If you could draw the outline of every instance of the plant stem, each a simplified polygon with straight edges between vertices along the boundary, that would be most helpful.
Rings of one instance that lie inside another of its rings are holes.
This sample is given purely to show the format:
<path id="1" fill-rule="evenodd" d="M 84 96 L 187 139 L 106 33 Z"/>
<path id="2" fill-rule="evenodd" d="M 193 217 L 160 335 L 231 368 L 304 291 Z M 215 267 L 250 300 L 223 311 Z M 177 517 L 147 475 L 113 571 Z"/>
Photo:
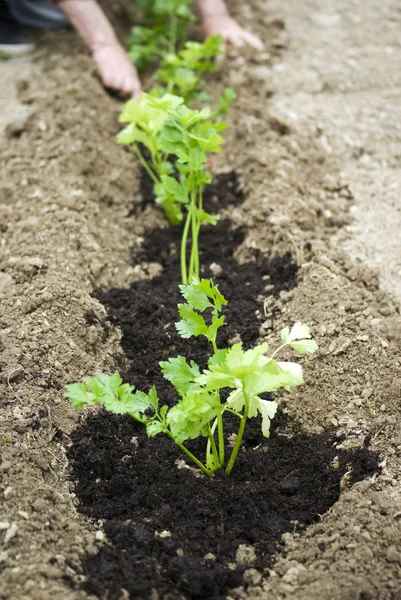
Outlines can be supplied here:
<path id="1" fill-rule="evenodd" d="M 222 468 L 224 466 L 225 458 L 224 436 L 223 422 L 222 415 L 221 413 L 217 416 L 218 437 L 219 457 L 219 461 Z"/>
<path id="2" fill-rule="evenodd" d="M 213 472 L 202 464 L 183 444 L 177 441 L 168 429 L 167 428 L 164 432 L 168 435 L 181 450 L 201 469 L 203 473 L 209 477 L 213 477 Z"/>
<path id="3" fill-rule="evenodd" d="M 181 254 L 180 258 L 181 266 L 181 277 L 183 285 L 188 283 L 187 266 L 187 244 L 189 229 L 191 221 L 191 214 L 189 209 L 183 231 L 182 235 L 181 246 Z"/>
<path id="4" fill-rule="evenodd" d="M 199 263 L 197 242 L 198 240 L 198 233 L 196 213 L 197 213 L 196 200 L 196 188 L 191 194 L 191 204 L 190 208 L 191 216 L 191 225 L 192 241 L 190 257 L 189 275 L 188 278 L 190 282 L 193 276 L 199 276 Z"/>
<path id="5" fill-rule="evenodd" d="M 209 437 L 211 445 L 213 455 L 215 464 L 221 466 L 219 458 L 219 454 L 217 450 L 216 444 L 213 433 L 212 432 L 209 425 Z"/>
<path id="6" fill-rule="evenodd" d="M 287 346 L 287 343 L 283 343 L 285 344 L 280 345 L 274 352 L 270 358 L 270 360 L 273 360 L 277 353 L 281 351 L 283 348 Z"/>
<path id="7" fill-rule="evenodd" d="M 136 144 L 133 147 L 135 153 L 137 157 L 148 174 L 151 178 L 155 184 L 160 182 L 159 181 L 157 177 L 152 170 Z"/>
<path id="8" fill-rule="evenodd" d="M 235 444 L 228 463 L 226 469 L 226 473 L 229 475 L 231 472 L 235 462 L 242 440 L 246 422 L 248 417 L 249 401 L 244 393 L 245 403 L 244 412 L 241 418 L 240 424 Z"/>

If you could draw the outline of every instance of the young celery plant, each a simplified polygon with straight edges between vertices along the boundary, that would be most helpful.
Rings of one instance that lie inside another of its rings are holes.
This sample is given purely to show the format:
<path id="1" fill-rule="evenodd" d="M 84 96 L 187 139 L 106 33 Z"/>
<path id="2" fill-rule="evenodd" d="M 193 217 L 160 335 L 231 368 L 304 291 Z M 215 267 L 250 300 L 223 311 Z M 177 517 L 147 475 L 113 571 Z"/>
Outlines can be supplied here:
<path id="1" fill-rule="evenodd" d="M 234 344 L 231 348 L 219 349 L 216 341 L 218 330 L 225 323 L 221 310 L 228 303 L 211 280 L 194 278 L 191 284 L 180 286 L 185 303 L 179 305 L 180 321 L 175 325 L 181 337 L 206 336 L 212 347 L 207 369 L 202 372 L 194 360 L 188 362 L 184 356 L 179 356 L 160 363 L 164 377 L 174 385 L 179 401 L 172 407 L 161 405 L 154 386 L 147 394 L 123 383 L 119 374 L 109 375 L 102 374 L 95 378 L 85 378 L 83 383 L 67 384 L 66 395 L 78 409 L 86 405 L 103 404 L 106 409 L 116 414 L 128 414 L 145 425 L 149 438 L 164 432 L 206 476 L 212 477 L 218 469 L 224 468 L 227 474 L 231 473 L 241 445 L 247 420 L 260 414 L 262 418 L 262 434 L 269 438 L 271 418 L 276 414 L 277 402 L 261 399 L 261 394 L 283 388 L 288 390 L 303 383 L 302 367 L 293 362 L 278 362 L 273 358 L 281 348 L 288 346 L 302 354 L 309 354 L 317 350 L 317 344 L 311 338 L 308 326 L 296 323 L 292 329 L 285 328 L 281 333 L 282 345 L 270 358 L 265 356 L 269 346 L 265 343 L 245 351 L 240 343 Z M 226 458 L 223 419 L 225 413 L 232 413 L 240 419 L 235 444 L 227 461 Z M 201 461 L 183 443 L 201 436 L 207 439 L 205 461 Z M 225 401 L 221 398 L 221 393 L 223 389 L 232 390 Z"/>
<path id="2" fill-rule="evenodd" d="M 133 99 L 127 102 L 120 116 L 120 121 L 128 124 L 117 136 L 117 142 L 131 146 L 154 183 L 156 202 L 162 205 L 171 224 L 181 223 L 183 216 L 183 212 L 187 211 L 181 245 L 181 274 L 183 283 L 187 283 L 194 276 L 199 276 L 199 253 L 198 242 L 200 226 L 204 223 L 216 223 L 218 217 L 208 214 L 203 208 L 203 189 L 205 184 L 211 182 L 211 174 L 206 170 L 207 153 L 219 153 L 224 139 L 218 134 L 228 126 L 225 122 L 216 123 L 210 120 L 210 109 L 192 110 L 185 106 L 182 98 L 167 93 L 160 99 L 143 93 L 138 101 Z M 147 160 L 139 145 L 146 146 L 150 158 Z M 169 159 L 175 158 L 174 167 Z"/>
<path id="3" fill-rule="evenodd" d="M 161 88 L 154 88 L 151 93 L 154 95 L 160 95 L 160 93 L 173 93 L 183 98 L 186 105 L 190 104 L 192 100 L 197 99 L 205 101 L 209 99 L 209 95 L 202 91 L 204 84 L 203 77 L 204 73 L 213 73 L 216 69 L 216 65 L 215 58 L 222 53 L 223 38 L 219 35 L 209 36 L 203 43 L 188 41 L 182 50 L 176 54 L 166 54 L 159 69 L 155 72 L 155 79 L 165 86 Z"/>
<path id="4" fill-rule="evenodd" d="M 150 26 L 136 26 L 131 30 L 131 34 L 126 43 L 128 55 L 138 69 L 143 70 L 154 63 L 162 61 L 167 54 L 175 54 L 181 50 L 187 40 L 188 28 L 189 24 L 195 20 L 195 15 L 190 9 L 191 0 L 138 0 L 137 4 L 144 14 L 144 20 Z"/>

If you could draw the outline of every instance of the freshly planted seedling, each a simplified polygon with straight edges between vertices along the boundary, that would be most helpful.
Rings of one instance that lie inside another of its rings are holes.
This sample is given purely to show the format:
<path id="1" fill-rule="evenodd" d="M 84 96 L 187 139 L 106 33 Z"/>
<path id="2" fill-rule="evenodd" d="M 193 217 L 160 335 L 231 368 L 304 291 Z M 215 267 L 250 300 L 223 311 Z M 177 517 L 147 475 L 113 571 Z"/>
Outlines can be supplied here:
<path id="1" fill-rule="evenodd" d="M 171 407 L 160 402 L 156 389 L 152 387 L 148 393 L 136 390 L 128 384 L 124 384 L 118 373 L 85 378 L 83 383 L 74 383 L 67 386 L 66 395 L 79 410 L 86 405 L 101 404 L 109 411 L 116 414 L 128 414 L 145 425 L 149 438 L 164 433 L 208 476 L 213 476 L 216 470 L 223 468 L 227 474 L 231 473 L 240 448 L 247 420 L 261 414 L 262 435 L 269 437 L 271 421 L 275 415 L 277 408 L 276 402 L 262 398 L 261 394 L 283 388 L 288 390 L 303 383 L 302 367 L 297 363 L 276 361 L 275 357 L 282 348 L 290 347 L 302 354 L 309 354 L 317 350 L 317 344 L 311 338 L 308 326 L 297 323 L 291 329 L 285 328 L 281 333 L 282 344 L 267 358 L 268 344 L 263 343 L 245 351 L 239 342 L 229 348 L 219 349 L 217 345 L 217 333 L 225 321 L 222 311 L 227 302 L 212 280 L 194 278 L 191 284 L 179 286 L 185 301 L 178 308 L 181 319 L 176 325 L 178 333 L 184 338 L 203 335 L 212 345 L 207 369 L 202 371 L 195 361 L 189 361 L 181 355 L 160 363 L 163 375 L 175 387 L 178 402 Z M 227 461 L 225 443 L 224 416 L 228 412 L 240 419 L 235 442 Z M 201 436 L 206 437 L 206 457 L 202 463 L 183 443 Z M 227 398 L 221 393 L 226 390 L 230 392 Z"/>
<path id="2" fill-rule="evenodd" d="M 218 134 L 227 127 L 227 123 L 217 123 L 210 120 L 211 109 L 192 110 L 185 106 L 182 98 L 167 93 L 160 99 L 143 93 L 139 100 L 132 99 L 127 102 L 120 116 L 120 121 L 128 124 L 117 136 L 118 143 L 130 145 L 153 181 L 156 202 L 163 206 L 168 220 L 173 224 L 181 223 L 186 212 L 180 255 L 182 280 L 185 284 L 195 276 L 200 276 L 198 241 L 200 227 L 204 223 L 216 224 L 218 217 L 207 213 L 203 207 L 203 186 L 211 181 L 211 173 L 206 169 L 207 153 L 219 153 L 224 139 Z M 141 149 L 142 145 L 147 148 L 149 155 L 148 161 Z M 186 251 L 191 242 L 190 252 Z M 174 165 L 170 160 L 175 157 Z"/>
<path id="3" fill-rule="evenodd" d="M 134 27 L 127 42 L 128 55 L 138 69 L 142 70 L 155 63 L 162 61 L 167 54 L 177 54 L 186 42 L 189 24 L 196 19 L 190 8 L 191 0 L 139 0 L 136 5 L 144 11 L 144 21 L 149 23 L 149 27 L 139 26 Z"/>
<path id="4" fill-rule="evenodd" d="M 202 43 L 190 41 L 186 43 L 184 48 L 177 54 L 167 53 L 164 57 L 160 67 L 155 74 L 155 79 L 164 86 L 161 88 L 156 88 L 151 94 L 159 94 L 164 92 L 173 93 L 184 98 L 184 102 L 188 105 L 194 99 L 205 101 L 209 100 L 209 95 L 202 91 L 204 86 L 204 82 L 203 77 L 204 73 L 213 73 L 216 69 L 216 65 L 215 58 L 222 53 L 223 38 L 219 35 L 209 37 Z"/>

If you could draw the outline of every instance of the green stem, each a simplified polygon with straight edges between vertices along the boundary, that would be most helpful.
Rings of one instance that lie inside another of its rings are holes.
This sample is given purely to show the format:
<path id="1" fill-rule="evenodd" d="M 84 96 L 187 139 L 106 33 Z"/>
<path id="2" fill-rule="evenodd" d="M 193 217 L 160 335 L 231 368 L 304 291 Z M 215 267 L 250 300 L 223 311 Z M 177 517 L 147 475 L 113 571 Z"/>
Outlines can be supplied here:
<path id="1" fill-rule="evenodd" d="M 277 353 L 281 351 L 283 348 L 287 346 L 287 343 L 285 343 L 283 344 L 276 349 L 270 358 L 270 360 L 273 360 Z"/>
<path id="2" fill-rule="evenodd" d="M 197 241 L 196 218 L 196 192 L 191 192 L 191 203 L 190 207 L 191 217 L 191 233 L 192 235 L 191 244 L 190 261 L 188 278 L 190 282 L 194 275 L 198 276 L 198 272 L 196 270 Z"/>
<path id="3" fill-rule="evenodd" d="M 217 416 L 218 437 L 219 457 L 219 461 L 222 468 L 224 466 L 225 458 L 224 434 L 223 423 L 222 415 L 221 413 Z"/>
<path id="4" fill-rule="evenodd" d="M 157 177 L 152 170 L 144 157 L 137 146 L 138 145 L 134 145 L 133 148 L 136 155 L 138 159 L 144 168 L 155 184 L 159 183 L 159 181 Z"/>
<path id="5" fill-rule="evenodd" d="M 242 440 L 246 422 L 248 417 L 249 403 L 244 393 L 245 403 L 244 414 L 242 415 L 238 432 L 236 441 L 228 463 L 226 469 L 226 473 L 230 474 L 234 465 Z"/>
<path id="6" fill-rule="evenodd" d="M 191 221 L 191 214 L 189 209 L 183 231 L 181 243 L 181 254 L 180 258 L 181 266 L 181 277 L 183 285 L 188 283 L 187 268 L 187 245 L 189 229 Z"/>
<path id="7" fill-rule="evenodd" d="M 211 446 L 215 464 L 221 466 L 219 458 L 219 454 L 217 450 L 216 442 L 215 441 L 214 436 L 209 425 L 209 438 Z"/>
<path id="8" fill-rule="evenodd" d="M 213 477 L 213 472 L 202 464 L 183 444 L 177 441 L 168 429 L 166 429 L 165 432 L 184 453 L 201 469 L 203 473 L 209 477 Z"/>

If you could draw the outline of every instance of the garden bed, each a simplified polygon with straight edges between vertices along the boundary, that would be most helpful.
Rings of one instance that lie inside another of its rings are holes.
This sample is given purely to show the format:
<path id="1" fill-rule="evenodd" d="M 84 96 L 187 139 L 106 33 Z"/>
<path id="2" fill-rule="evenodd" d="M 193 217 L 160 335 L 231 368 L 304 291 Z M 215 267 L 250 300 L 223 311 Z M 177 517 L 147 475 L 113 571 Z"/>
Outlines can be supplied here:
<path id="1" fill-rule="evenodd" d="M 377 275 L 330 246 L 330 239 L 349 221 L 353 197 L 340 171 L 341 163 L 328 155 L 313 136 L 278 119 L 269 109 L 269 98 L 275 92 L 266 74 L 276 65 L 285 43 L 284 22 L 257 3 L 251 4 L 250 23 L 269 32 L 269 49 L 262 56 L 228 56 L 220 77 L 242 88 L 232 112 L 225 147 L 216 161 L 208 201 L 223 217 L 217 228 L 205 228 L 201 250 L 205 276 L 213 274 L 230 303 L 223 340 L 242 339 L 246 347 L 262 339 L 273 342 L 281 328 L 298 320 L 309 325 L 320 346 L 318 353 L 302 360 L 306 385 L 288 394 L 276 394 L 280 409 L 269 440 L 262 439 L 257 421 L 251 426 L 232 476 L 205 480 L 175 461 L 183 457 L 166 439 L 150 439 L 130 419 L 96 412 L 79 416 L 63 397 L 63 386 L 86 375 L 118 368 L 128 381 L 145 390 L 155 383 L 167 394 L 157 362 L 181 351 L 173 324 L 176 319 L 179 228 L 169 228 L 152 201 L 131 153 L 114 144 L 120 102 L 104 95 L 89 58 L 70 33 L 42 38 L 34 66 L 36 78 L 18 82 L 18 96 L 24 114 L 9 124 L 1 148 L 0 229 L 3 242 L 0 259 L 1 441 L 2 547 L 0 570 L 2 599 L 172 598 L 325 598 L 398 598 L 401 553 L 399 529 L 399 423 L 401 380 L 399 353 L 401 321 L 396 303 L 379 289 Z M 189 344 L 191 356 L 202 362 L 204 346 Z"/>

